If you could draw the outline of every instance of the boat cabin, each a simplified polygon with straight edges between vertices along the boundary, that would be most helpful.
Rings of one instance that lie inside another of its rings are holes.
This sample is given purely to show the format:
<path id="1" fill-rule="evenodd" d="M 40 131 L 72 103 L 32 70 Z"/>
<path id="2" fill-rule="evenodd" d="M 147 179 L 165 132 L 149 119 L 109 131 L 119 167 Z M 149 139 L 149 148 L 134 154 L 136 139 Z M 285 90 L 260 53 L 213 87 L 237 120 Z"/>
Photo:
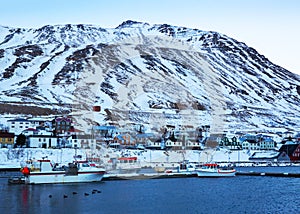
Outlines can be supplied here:
<path id="1" fill-rule="evenodd" d="M 22 172 L 24 174 L 29 174 L 30 172 L 47 171 L 52 171 L 53 166 L 50 160 L 28 160 L 25 167 L 23 167 Z M 29 170 L 29 172 L 26 171 Z"/>

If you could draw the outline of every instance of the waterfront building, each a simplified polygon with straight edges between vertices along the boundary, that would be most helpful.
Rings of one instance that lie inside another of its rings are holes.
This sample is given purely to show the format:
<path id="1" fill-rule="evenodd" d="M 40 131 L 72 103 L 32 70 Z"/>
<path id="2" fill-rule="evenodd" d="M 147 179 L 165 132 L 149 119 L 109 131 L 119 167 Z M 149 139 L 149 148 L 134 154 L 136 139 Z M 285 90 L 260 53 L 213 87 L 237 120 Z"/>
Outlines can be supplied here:
<path id="1" fill-rule="evenodd" d="M 249 161 L 262 162 L 289 162 L 290 160 L 289 156 L 284 152 L 274 151 L 266 151 L 262 152 L 255 152 L 249 157 Z"/>
<path id="2" fill-rule="evenodd" d="M 287 143 L 283 145 L 282 145 L 280 149 L 278 150 L 281 152 L 285 152 L 289 157 L 291 161 L 300 161 L 300 144 L 296 143 Z"/>

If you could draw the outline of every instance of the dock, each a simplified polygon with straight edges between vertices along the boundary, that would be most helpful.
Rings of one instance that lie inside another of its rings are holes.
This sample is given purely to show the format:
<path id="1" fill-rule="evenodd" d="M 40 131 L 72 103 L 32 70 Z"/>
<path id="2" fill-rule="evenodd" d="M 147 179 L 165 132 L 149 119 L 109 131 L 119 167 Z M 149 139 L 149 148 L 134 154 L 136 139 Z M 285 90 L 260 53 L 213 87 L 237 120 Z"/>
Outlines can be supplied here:
<path id="1" fill-rule="evenodd" d="M 197 177 L 197 173 L 195 172 L 174 172 L 170 173 L 162 172 L 145 172 L 143 173 L 107 173 L 103 175 L 102 181 L 124 180 L 134 180 L 153 179 L 157 179 L 186 178 Z M 271 177 L 281 177 L 300 178 L 300 173 L 276 172 L 258 172 L 250 171 L 246 172 L 242 171 L 237 171 L 235 176 L 250 176 Z M 9 177 L 8 183 L 12 184 L 24 184 L 25 182 L 24 176 L 16 176 L 12 177 Z M 15 170 L 10 170 L 13 171 Z"/>
<path id="2" fill-rule="evenodd" d="M 102 181 L 124 180 L 134 180 L 153 179 L 157 179 L 186 178 L 197 177 L 197 174 L 192 172 L 186 173 L 178 172 L 180 173 L 132 173 L 112 174 L 108 173 L 103 175 Z M 236 172 L 236 176 L 249 176 L 280 177 L 287 177 L 300 178 L 300 173 L 288 173 L 266 172 L 255 172 L 251 171 L 249 172 Z M 19 176 L 19 177 L 15 176 L 17 177 L 13 177 L 9 178 L 8 183 L 11 184 L 25 184 L 25 180 L 23 176 Z"/>
<path id="3" fill-rule="evenodd" d="M 298 178 L 296 177 L 300 178 L 300 173 L 286 173 L 270 172 L 255 172 L 251 171 L 249 172 L 236 172 L 236 176 L 261 176 L 278 177 L 293 177 Z"/>
<path id="4" fill-rule="evenodd" d="M 133 179 L 131 180 L 151 179 L 155 179 L 176 178 L 182 178 L 197 177 L 197 173 L 185 173 L 179 172 L 181 173 L 138 173 L 118 174 L 105 174 L 102 180 L 104 181 L 117 180 L 128 180 Z M 251 171 L 249 172 L 236 172 L 236 176 L 256 176 L 277 177 L 289 177 L 300 178 L 300 173 L 288 173 L 268 172 L 255 172 Z"/>

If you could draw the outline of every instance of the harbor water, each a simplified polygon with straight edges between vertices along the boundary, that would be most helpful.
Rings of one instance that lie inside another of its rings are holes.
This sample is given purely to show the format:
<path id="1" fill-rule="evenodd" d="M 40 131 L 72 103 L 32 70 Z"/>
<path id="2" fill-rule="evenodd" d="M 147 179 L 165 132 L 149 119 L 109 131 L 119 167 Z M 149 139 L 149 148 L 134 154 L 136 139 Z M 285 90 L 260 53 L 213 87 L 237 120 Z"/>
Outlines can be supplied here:
<path id="1" fill-rule="evenodd" d="M 300 178 L 238 176 L 231 178 L 198 178 L 194 177 L 186 178 L 153 179 L 141 180 L 121 180 L 105 181 L 94 183 L 66 184 L 27 185 L 21 184 L 17 185 L 7 184 L 8 177 L 16 173 L 8 172 L 0 172 L 0 214 L 19 213 L 26 214 L 43 213 L 41 214 L 53 213 L 57 214 L 62 213 L 150 213 L 290 213 L 300 213 L 300 199 L 299 188 Z M 300 172 L 300 167 L 257 167 L 253 168 L 245 168 L 239 169 L 244 171 L 251 170 L 263 172 Z"/>

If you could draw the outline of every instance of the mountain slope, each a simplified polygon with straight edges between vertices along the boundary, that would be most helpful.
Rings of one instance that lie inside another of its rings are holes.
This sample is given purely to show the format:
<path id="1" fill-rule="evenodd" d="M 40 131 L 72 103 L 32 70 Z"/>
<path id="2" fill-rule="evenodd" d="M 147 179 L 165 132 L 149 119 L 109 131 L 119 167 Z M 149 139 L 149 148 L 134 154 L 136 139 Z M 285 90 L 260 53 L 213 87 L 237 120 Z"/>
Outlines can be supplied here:
<path id="1" fill-rule="evenodd" d="M 278 130 L 299 129 L 299 120 L 297 116 L 299 109 L 300 77 L 274 64 L 254 49 L 249 47 L 243 43 L 216 32 L 209 32 L 164 24 L 156 25 L 131 21 L 126 21 L 114 29 L 105 29 L 96 26 L 84 25 L 45 26 L 39 29 L 20 29 L 0 27 L 0 85 L 1 101 L 29 105 L 72 112 L 81 128 L 86 127 L 95 121 L 99 123 L 113 123 L 123 126 L 133 123 L 147 124 L 153 129 L 157 129 L 166 124 L 173 124 L 190 126 L 211 125 L 212 132 L 246 130 Z M 93 105 L 101 105 L 101 112 L 91 112 Z"/>

